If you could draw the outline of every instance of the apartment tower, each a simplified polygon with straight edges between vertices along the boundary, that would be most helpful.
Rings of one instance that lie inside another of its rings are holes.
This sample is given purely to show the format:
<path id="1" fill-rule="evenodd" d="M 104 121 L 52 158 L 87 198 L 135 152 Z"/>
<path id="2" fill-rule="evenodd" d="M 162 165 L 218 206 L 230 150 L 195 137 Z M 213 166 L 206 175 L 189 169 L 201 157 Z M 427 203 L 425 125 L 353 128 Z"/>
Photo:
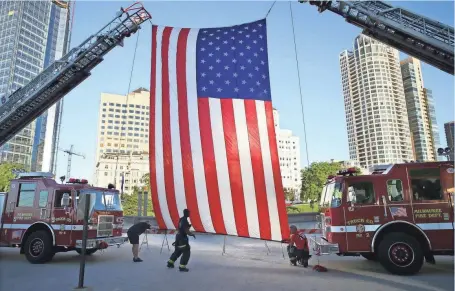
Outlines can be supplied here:
<path id="1" fill-rule="evenodd" d="M 69 21 L 70 10 L 67 1 L 0 1 L 0 106 L 5 103 L 13 92 L 24 86 L 55 60 L 61 58 L 66 52 L 68 47 Z M 61 100 L 21 131 L 0 148 L 0 162 L 12 162 L 20 164 L 29 170 L 55 172 L 56 155 L 63 103 Z"/>
<path id="2" fill-rule="evenodd" d="M 423 161 L 433 161 L 437 160 L 437 149 L 439 146 L 439 132 L 437 124 L 433 98 L 431 90 L 424 88 L 422 73 L 420 60 L 410 57 L 400 62 L 402 76 L 406 101 L 407 112 L 413 143 L 414 155 L 416 160 Z"/>
<path id="3" fill-rule="evenodd" d="M 353 51 L 344 50 L 339 57 L 347 127 L 350 159 L 358 162 L 361 167 L 366 168 L 379 164 L 398 163 L 413 160 L 412 146 L 402 79 L 398 51 L 362 34 L 355 38 Z"/>

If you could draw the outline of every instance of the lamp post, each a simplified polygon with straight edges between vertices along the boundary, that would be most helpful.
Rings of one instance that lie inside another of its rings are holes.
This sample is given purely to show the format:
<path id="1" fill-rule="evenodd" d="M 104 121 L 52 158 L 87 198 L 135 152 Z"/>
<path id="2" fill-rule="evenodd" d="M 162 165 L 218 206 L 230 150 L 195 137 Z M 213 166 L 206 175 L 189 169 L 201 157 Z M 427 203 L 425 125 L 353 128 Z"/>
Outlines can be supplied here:
<path id="1" fill-rule="evenodd" d="M 445 156 L 448 162 L 449 160 L 450 162 L 452 156 L 454 152 L 454 148 L 447 147 L 445 148 L 438 148 L 438 150 L 437 151 L 439 156 Z"/>

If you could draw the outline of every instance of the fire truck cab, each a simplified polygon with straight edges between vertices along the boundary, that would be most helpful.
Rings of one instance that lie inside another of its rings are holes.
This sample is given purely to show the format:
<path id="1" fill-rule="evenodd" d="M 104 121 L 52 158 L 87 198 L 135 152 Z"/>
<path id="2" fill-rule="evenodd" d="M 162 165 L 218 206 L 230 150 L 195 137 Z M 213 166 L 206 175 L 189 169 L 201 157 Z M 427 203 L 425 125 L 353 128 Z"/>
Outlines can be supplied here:
<path id="1" fill-rule="evenodd" d="M 11 181 L 9 193 L 0 193 L 0 246 L 9 247 L 20 247 L 20 254 L 24 254 L 30 263 L 44 263 L 50 261 L 57 252 L 76 251 L 80 254 L 82 245 L 83 214 L 79 213 L 83 207 L 79 202 L 84 195 L 91 195 L 89 214 L 87 249 L 86 253 L 90 255 L 101 249 L 106 248 L 110 245 L 119 245 L 125 242 L 126 238 L 122 237 L 123 213 L 119 192 L 114 189 L 108 189 L 89 186 L 87 180 L 69 179 L 67 184 L 58 184 L 51 173 L 35 172 L 37 173 L 20 173 L 18 178 Z"/>
<path id="2" fill-rule="evenodd" d="M 323 236 L 314 242 L 324 254 L 335 253 L 342 256 L 362 256 L 370 260 L 378 260 L 386 270 L 394 274 L 409 275 L 419 272 L 425 259 L 428 263 L 435 263 L 434 255 L 454 255 L 454 166 L 452 162 L 427 162 L 425 163 L 411 163 L 387 165 L 377 168 L 370 175 L 354 175 L 355 169 L 349 169 L 329 178 L 322 192 L 320 204 L 322 212 L 319 218 Z"/>

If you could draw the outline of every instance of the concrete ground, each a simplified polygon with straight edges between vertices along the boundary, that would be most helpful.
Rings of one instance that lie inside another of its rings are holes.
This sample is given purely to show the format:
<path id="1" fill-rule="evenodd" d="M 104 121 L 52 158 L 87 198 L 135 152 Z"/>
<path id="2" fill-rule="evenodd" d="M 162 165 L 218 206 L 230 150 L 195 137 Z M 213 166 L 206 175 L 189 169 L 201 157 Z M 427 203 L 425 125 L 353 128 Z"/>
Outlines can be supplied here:
<path id="1" fill-rule="evenodd" d="M 165 246 L 161 255 L 160 250 L 163 239 L 163 235 L 148 235 L 149 247 L 143 244 L 140 255 L 145 261 L 141 263 L 133 263 L 130 245 L 126 244 L 118 248 L 110 248 L 106 251 L 97 253 L 88 258 L 85 276 L 85 285 L 92 287 L 96 291 L 162 290 L 179 291 L 247 290 L 251 291 L 268 290 L 343 291 L 362 290 L 377 291 L 382 290 L 431 291 L 454 290 L 454 268 L 453 257 L 436 257 L 437 265 L 425 265 L 418 275 L 407 277 L 389 275 L 378 263 L 355 257 L 342 258 L 335 256 L 322 257 L 321 264 L 328 268 L 328 273 L 318 273 L 309 268 L 291 267 L 287 259 L 283 259 L 283 253 L 280 243 L 268 243 L 271 253 L 268 254 L 267 247 L 263 241 L 230 237 L 226 239 L 226 254 L 222 256 L 223 236 L 199 235 L 196 240 L 191 238 L 192 254 L 189 265 L 190 273 L 179 273 L 177 269 L 169 270 L 164 266 L 170 254 Z M 52 262 L 42 265 L 31 265 L 16 249 L 2 248 L 0 252 L 0 290 L 34 291 L 39 290 L 63 291 L 72 289 L 77 286 L 79 269 L 79 255 L 75 252 L 57 254 Z M 310 267 L 318 262 L 314 256 L 310 261 Z"/>

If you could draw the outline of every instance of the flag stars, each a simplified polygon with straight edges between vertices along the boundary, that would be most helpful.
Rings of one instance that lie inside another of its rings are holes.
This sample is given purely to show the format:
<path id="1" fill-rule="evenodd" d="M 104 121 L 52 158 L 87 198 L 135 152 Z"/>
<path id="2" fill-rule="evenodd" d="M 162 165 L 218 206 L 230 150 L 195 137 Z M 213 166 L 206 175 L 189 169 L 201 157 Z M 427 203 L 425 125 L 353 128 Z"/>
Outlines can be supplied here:
<path id="1" fill-rule="evenodd" d="M 260 51 L 264 51 L 263 46 L 262 48 L 261 46 Z"/>
<path id="2" fill-rule="evenodd" d="M 254 92 L 254 88 L 250 88 L 250 92 Z"/>
<path id="3" fill-rule="evenodd" d="M 233 40 L 235 40 L 235 37 L 233 36 L 230 38 Z"/>
<path id="4" fill-rule="evenodd" d="M 212 85 L 214 85 L 214 80 L 210 80 L 209 83 Z"/>
<path id="5" fill-rule="evenodd" d="M 242 65 L 240 68 L 242 69 L 240 70 L 245 70 L 245 66 Z"/>
<path id="6" fill-rule="evenodd" d="M 260 86 L 262 84 L 258 81 L 256 82 L 257 86 Z"/>
<path id="7" fill-rule="evenodd" d="M 250 50 L 252 48 L 250 46 L 246 46 L 246 49 Z"/>
<path id="8" fill-rule="evenodd" d="M 247 33 L 246 38 L 250 38 L 250 35 L 248 34 Z"/>
<path id="9" fill-rule="evenodd" d="M 213 70 L 213 66 L 209 66 L 209 69 L 212 70 Z"/>
<path id="10" fill-rule="evenodd" d="M 215 38 L 218 40 L 221 38 L 218 36 Z"/>
<path id="11" fill-rule="evenodd" d="M 259 35 L 259 38 L 262 39 L 264 37 L 261 35 Z"/>
<path id="12" fill-rule="evenodd" d="M 203 47 L 202 46 L 201 51 L 205 51 L 205 48 Z"/>
<path id="13" fill-rule="evenodd" d="M 240 56 L 244 56 L 244 53 L 242 52 L 239 53 Z"/>
<path id="14" fill-rule="evenodd" d="M 221 73 L 217 73 L 216 75 L 219 79 L 221 77 Z"/>
<path id="15" fill-rule="evenodd" d="M 255 40 L 253 40 L 253 43 L 256 44 L 258 42 Z"/>
<path id="16" fill-rule="evenodd" d="M 203 64 L 206 62 L 203 58 L 201 61 L 202 65 Z"/>
<path id="17" fill-rule="evenodd" d="M 266 95 L 268 92 L 268 90 L 264 89 L 263 91 Z"/>
<path id="18" fill-rule="evenodd" d="M 262 74 L 262 78 L 265 79 L 266 79 L 266 75 L 264 74 Z"/>
<path id="19" fill-rule="evenodd" d="M 229 82 L 231 81 L 227 80 L 226 79 L 225 84 L 229 85 L 231 83 Z"/>
<path id="20" fill-rule="evenodd" d="M 229 70 L 229 66 L 224 66 L 225 71 L 226 70 Z"/>
<path id="21" fill-rule="evenodd" d="M 213 45 L 213 42 L 210 42 L 207 44 L 212 45 Z"/>
<path id="22" fill-rule="evenodd" d="M 258 57 L 258 54 L 256 53 L 253 54 L 255 55 L 253 56 Z"/>
<path id="23" fill-rule="evenodd" d="M 255 66 L 255 70 L 258 71 L 259 71 L 259 67 Z"/>
<path id="24" fill-rule="evenodd" d="M 204 77 L 206 76 L 206 73 L 201 73 L 201 76 Z"/>
<path id="25" fill-rule="evenodd" d="M 255 29 L 253 29 L 252 32 L 257 32 L 257 30 Z"/>
<path id="26" fill-rule="evenodd" d="M 232 45 L 231 50 L 235 50 L 236 48 L 237 47 L 233 46 Z"/>
<path id="27" fill-rule="evenodd" d="M 253 60 L 249 59 L 246 61 L 251 64 L 253 62 L 251 61 Z"/>
<path id="28" fill-rule="evenodd" d="M 209 57 L 212 57 L 213 55 L 213 53 L 209 53 Z"/>
<path id="29" fill-rule="evenodd" d="M 242 84 L 246 85 L 244 84 L 246 84 L 246 80 L 242 80 Z"/>
<path id="30" fill-rule="evenodd" d="M 217 92 L 221 92 L 222 90 L 222 88 L 217 88 Z"/>
<path id="31" fill-rule="evenodd" d="M 220 47 L 218 47 L 214 48 L 218 51 L 220 50 Z"/>
<path id="32" fill-rule="evenodd" d="M 233 76 L 236 77 L 239 75 L 237 73 L 233 73 Z"/>
<path id="33" fill-rule="evenodd" d="M 262 63 L 260 64 L 265 65 L 265 62 L 263 61 L 260 62 Z"/>
<path id="34" fill-rule="evenodd" d="M 236 59 L 232 59 L 232 63 L 237 63 L 237 60 Z"/>
<path id="35" fill-rule="evenodd" d="M 251 78 L 254 76 L 252 75 L 254 74 L 250 73 L 247 75 Z"/>
<path id="36" fill-rule="evenodd" d="M 226 52 L 222 54 L 225 56 L 228 56 L 228 53 Z"/>
<path id="37" fill-rule="evenodd" d="M 239 43 L 242 44 L 243 44 L 243 40 L 239 40 Z"/>
<path id="38" fill-rule="evenodd" d="M 236 92 L 240 91 L 239 90 L 239 88 L 235 87 L 234 90 Z"/>
<path id="39" fill-rule="evenodd" d="M 225 40 L 224 39 L 223 44 L 228 44 L 228 42 L 229 41 Z"/>
<path id="40" fill-rule="evenodd" d="M 216 62 L 219 63 L 222 61 L 220 59 L 216 59 Z"/>
<path id="41" fill-rule="evenodd" d="M 203 90 L 201 91 L 206 91 L 207 89 L 205 86 L 201 88 Z"/>

